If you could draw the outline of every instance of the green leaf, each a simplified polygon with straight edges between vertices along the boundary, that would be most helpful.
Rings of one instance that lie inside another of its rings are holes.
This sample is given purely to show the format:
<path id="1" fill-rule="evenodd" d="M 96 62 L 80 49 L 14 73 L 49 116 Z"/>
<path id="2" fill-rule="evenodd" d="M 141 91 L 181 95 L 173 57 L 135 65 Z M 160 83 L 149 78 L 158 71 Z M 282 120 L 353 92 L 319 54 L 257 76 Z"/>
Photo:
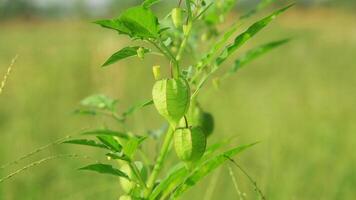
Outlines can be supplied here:
<path id="1" fill-rule="evenodd" d="M 96 24 L 100 25 L 101 27 L 110 29 L 118 31 L 119 34 L 123 34 L 130 35 L 130 30 L 126 27 L 117 19 L 103 19 L 105 20 L 100 20 L 93 22 Z"/>
<path id="2" fill-rule="evenodd" d="M 284 39 L 282 40 L 274 41 L 257 47 L 252 49 L 248 51 L 235 61 L 235 65 L 230 69 L 228 73 L 231 74 L 235 72 L 250 62 L 262 55 L 290 41 L 290 39 Z"/>
<path id="3" fill-rule="evenodd" d="M 203 178 L 218 167 L 222 165 L 225 161 L 229 159 L 229 157 L 235 156 L 237 154 L 251 147 L 257 143 L 251 143 L 253 144 L 244 145 L 234 148 L 219 155 L 214 157 L 196 168 L 193 173 L 191 173 L 183 183 L 175 190 L 174 194 L 174 198 L 176 198 L 183 194 L 185 192 L 192 187 Z"/>
<path id="4" fill-rule="evenodd" d="M 152 100 L 144 101 L 146 102 L 136 104 L 131 107 L 126 111 L 123 114 L 123 116 L 127 117 L 128 116 L 132 114 L 138 110 L 145 107 L 153 104 L 153 100 L 151 99 Z"/>
<path id="5" fill-rule="evenodd" d="M 136 6 L 138 7 L 133 7 L 128 9 L 123 12 L 119 19 L 124 25 L 126 27 L 130 30 L 130 35 L 140 38 L 145 39 L 153 38 L 157 38 L 159 34 L 159 25 L 157 17 L 154 14 L 149 8 L 146 8 L 142 6 Z"/>
<path id="6" fill-rule="evenodd" d="M 132 137 L 125 143 L 127 144 L 123 145 L 123 150 L 124 154 L 130 158 L 131 159 L 133 159 L 133 157 L 140 144 L 147 138 L 145 137 Z"/>
<path id="7" fill-rule="evenodd" d="M 84 145 L 89 146 L 102 148 L 106 149 L 110 149 L 108 147 L 93 140 L 85 139 L 74 139 L 70 140 L 67 140 L 61 143 L 65 144 L 69 144 Z"/>
<path id="8" fill-rule="evenodd" d="M 137 50 L 141 47 L 137 46 L 133 46 L 135 47 L 126 47 L 118 51 L 111 56 L 102 66 L 103 67 L 110 65 L 116 62 L 129 57 L 136 56 L 137 56 Z M 142 47 L 144 49 L 144 53 L 146 53 L 150 52 L 150 50 L 146 48 Z"/>
<path id="9" fill-rule="evenodd" d="M 153 191 L 149 197 L 149 200 L 155 200 L 162 192 L 162 195 L 160 199 L 165 199 L 165 197 L 171 193 L 175 188 L 178 185 L 182 182 L 188 174 L 189 172 L 185 166 L 181 163 L 180 163 L 172 169 L 164 179 L 155 187 Z"/>
<path id="10" fill-rule="evenodd" d="M 101 94 L 96 94 L 98 95 L 93 95 L 88 97 L 81 101 L 81 105 L 84 106 L 91 107 L 99 109 L 109 110 L 112 111 L 116 109 L 117 100 L 112 99 L 106 96 Z"/>
<path id="11" fill-rule="evenodd" d="M 142 5 L 144 8 L 148 8 L 155 4 L 160 2 L 162 0 L 145 0 L 142 4 Z"/>
<path id="12" fill-rule="evenodd" d="M 256 7 L 240 17 L 240 19 L 244 19 L 248 18 L 252 16 L 259 11 L 263 9 L 269 5 L 276 1 L 277 0 L 261 0 L 257 5 Z"/>
<path id="13" fill-rule="evenodd" d="M 295 4 L 290 5 L 276 11 L 270 15 L 255 23 L 251 26 L 244 32 L 235 38 L 234 42 L 227 47 L 221 54 L 217 59 L 216 62 L 217 65 L 221 65 L 227 58 L 239 48 L 246 42 L 264 28 L 279 15 Z"/>
<path id="14" fill-rule="evenodd" d="M 83 135 L 87 135 L 104 136 L 102 135 L 111 136 L 115 136 L 121 138 L 127 139 L 128 137 L 128 136 L 125 132 L 121 132 L 108 129 L 96 129 L 98 130 L 94 130 L 84 131 L 80 133 Z"/>
<path id="15" fill-rule="evenodd" d="M 131 162 L 130 158 L 126 156 L 126 155 L 121 152 L 118 152 L 114 153 L 110 152 L 105 155 L 111 158 L 109 159 L 121 160 L 129 162 Z"/>
<path id="16" fill-rule="evenodd" d="M 107 135 L 103 136 L 97 136 L 98 139 L 106 146 L 111 150 L 115 152 L 120 152 L 122 148 L 122 146 L 117 142 L 113 136 L 110 136 Z"/>
<path id="17" fill-rule="evenodd" d="M 99 173 L 112 175 L 121 177 L 130 180 L 128 176 L 128 175 L 121 171 L 117 169 L 110 165 L 98 163 L 96 164 L 92 164 L 81 168 L 78 170 L 85 170 L 97 172 Z"/>

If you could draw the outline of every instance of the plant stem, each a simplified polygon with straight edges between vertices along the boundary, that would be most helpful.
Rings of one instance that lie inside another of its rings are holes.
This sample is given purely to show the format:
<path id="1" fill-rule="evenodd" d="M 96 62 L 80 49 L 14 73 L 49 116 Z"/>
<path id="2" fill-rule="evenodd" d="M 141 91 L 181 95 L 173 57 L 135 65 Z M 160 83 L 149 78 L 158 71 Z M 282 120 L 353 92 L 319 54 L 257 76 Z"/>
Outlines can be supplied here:
<path id="1" fill-rule="evenodd" d="M 144 195 L 145 198 L 148 198 L 152 191 L 159 174 L 163 165 L 163 161 L 165 160 L 167 154 L 173 137 L 174 131 L 172 127 L 171 125 L 167 132 L 159 154 L 155 164 L 152 172 L 147 182 L 147 189 Z"/>
<path id="2" fill-rule="evenodd" d="M 144 188 L 148 188 L 147 187 L 138 169 L 137 168 L 136 164 L 133 162 L 129 162 L 129 165 L 131 169 L 135 175 L 139 182 L 141 186 L 143 186 Z"/>

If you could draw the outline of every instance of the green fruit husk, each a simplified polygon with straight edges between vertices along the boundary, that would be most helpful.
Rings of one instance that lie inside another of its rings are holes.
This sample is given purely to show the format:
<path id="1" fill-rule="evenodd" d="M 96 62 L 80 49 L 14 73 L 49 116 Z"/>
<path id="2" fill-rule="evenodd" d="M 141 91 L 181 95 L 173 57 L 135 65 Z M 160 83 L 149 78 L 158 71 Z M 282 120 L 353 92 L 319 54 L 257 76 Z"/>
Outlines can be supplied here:
<path id="1" fill-rule="evenodd" d="M 190 90 L 188 82 L 182 78 L 176 79 L 165 79 L 155 82 L 152 93 L 154 105 L 159 113 L 161 115 L 174 126 L 178 123 L 180 119 L 184 116 L 187 111 L 189 107 L 190 99 Z"/>
<path id="2" fill-rule="evenodd" d="M 206 137 L 202 129 L 198 127 L 193 127 L 191 128 L 180 128 L 175 131 L 174 136 L 174 145 L 176 153 L 179 159 L 186 162 L 193 162 L 199 160 L 203 155 L 205 151 L 207 140 L 206 142 Z"/>

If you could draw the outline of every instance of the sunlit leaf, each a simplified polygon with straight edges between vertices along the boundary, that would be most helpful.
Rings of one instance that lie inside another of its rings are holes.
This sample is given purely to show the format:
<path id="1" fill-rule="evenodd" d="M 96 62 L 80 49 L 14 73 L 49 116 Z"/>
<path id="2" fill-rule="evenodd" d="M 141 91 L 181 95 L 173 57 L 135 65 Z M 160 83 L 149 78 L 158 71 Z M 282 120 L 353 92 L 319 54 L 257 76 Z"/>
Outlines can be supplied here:
<path id="1" fill-rule="evenodd" d="M 106 164 L 96 163 L 98 164 L 92 164 L 81 168 L 78 170 L 85 170 L 97 172 L 99 173 L 112 175 L 117 176 L 128 179 L 129 181 L 129 178 L 127 174 L 123 172 L 118 169 L 117 169 L 110 165 Z"/>
<path id="2" fill-rule="evenodd" d="M 248 51 L 235 61 L 235 65 L 230 69 L 228 73 L 230 73 L 230 74 L 235 72 L 250 62 L 262 55 L 290 41 L 290 39 L 283 39 L 285 40 L 281 40 L 275 41 L 259 46 Z"/>
<path id="3" fill-rule="evenodd" d="M 221 64 L 233 53 L 255 35 L 264 28 L 279 15 L 294 5 L 292 4 L 276 11 L 270 15 L 255 23 L 251 26 L 244 32 L 235 38 L 234 42 L 227 47 L 216 60 L 216 64 L 219 65 Z"/>
<path id="4" fill-rule="evenodd" d="M 157 38 L 159 34 L 159 26 L 157 17 L 154 14 L 149 8 L 146 8 L 142 6 L 135 6 L 137 7 L 132 7 L 124 11 L 120 17 L 119 18 L 120 22 L 122 22 L 130 31 L 131 35 L 136 37 L 145 39 L 152 38 Z"/>
<path id="5" fill-rule="evenodd" d="M 106 28 L 118 31 L 119 35 L 120 34 L 130 35 L 130 30 L 126 27 L 117 19 L 106 19 L 102 20 L 99 20 L 94 22 L 94 23 L 99 25 L 105 28 Z"/>
<path id="6" fill-rule="evenodd" d="M 256 144 L 257 143 L 252 143 L 254 144 L 244 145 L 240 146 L 225 152 L 212 158 L 196 168 L 193 173 L 187 177 L 185 181 L 176 189 L 174 193 L 174 197 L 176 198 L 183 194 L 185 192 L 192 187 L 202 179 L 218 167 L 220 166 L 227 160 L 231 157 L 236 155 L 241 152 Z"/>
<path id="7" fill-rule="evenodd" d="M 137 50 L 141 47 L 137 46 L 133 46 L 135 47 L 126 47 L 118 51 L 111 56 L 102 66 L 103 67 L 110 65 L 123 59 L 134 56 L 137 56 Z M 150 52 L 150 50 L 146 48 L 142 47 L 144 49 L 144 53 L 146 53 Z"/>

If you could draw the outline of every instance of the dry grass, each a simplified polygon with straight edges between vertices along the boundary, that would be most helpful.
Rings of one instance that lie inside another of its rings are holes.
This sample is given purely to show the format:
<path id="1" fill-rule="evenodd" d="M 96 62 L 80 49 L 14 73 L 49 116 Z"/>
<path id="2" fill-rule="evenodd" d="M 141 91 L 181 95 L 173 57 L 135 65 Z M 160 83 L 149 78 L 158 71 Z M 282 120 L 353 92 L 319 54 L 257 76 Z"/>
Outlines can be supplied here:
<path id="1" fill-rule="evenodd" d="M 3 90 L 5 87 L 7 80 L 10 75 L 14 65 L 18 57 L 18 55 L 17 55 L 12 59 L 11 63 L 8 68 L 6 73 L 5 74 L 0 86 L 0 95 L 2 94 Z"/>

